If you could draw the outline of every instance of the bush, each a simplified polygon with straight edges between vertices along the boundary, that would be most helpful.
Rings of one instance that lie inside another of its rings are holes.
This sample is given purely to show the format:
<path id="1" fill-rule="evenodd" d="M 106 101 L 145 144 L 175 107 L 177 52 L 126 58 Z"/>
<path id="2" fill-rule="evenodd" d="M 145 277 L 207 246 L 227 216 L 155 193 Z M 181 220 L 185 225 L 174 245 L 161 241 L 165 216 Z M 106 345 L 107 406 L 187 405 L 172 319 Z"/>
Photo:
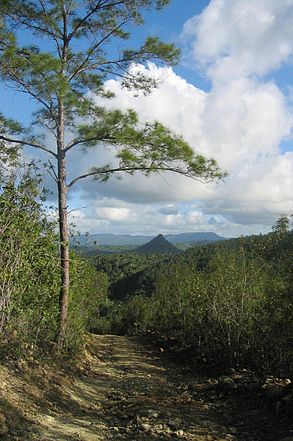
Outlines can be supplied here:
<path id="1" fill-rule="evenodd" d="M 1 269 L 0 276 L 0 335 L 3 342 L 15 343 L 15 347 L 31 346 L 36 347 L 42 342 L 46 343 L 53 339 L 56 332 L 58 309 L 58 291 L 59 275 L 58 262 L 56 254 L 56 246 L 55 235 L 52 225 L 46 219 L 39 205 L 36 201 L 37 191 L 35 182 L 27 175 L 17 187 L 11 183 L 2 188 L 0 196 L 0 265 Z"/>
<path id="2" fill-rule="evenodd" d="M 55 225 L 47 219 L 46 214 L 38 201 L 39 194 L 38 183 L 26 173 L 18 185 L 12 182 L 3 184 L 0 195 L 0 341 L 3 350 L 14 356 L 37 350 L 51 350 L 57 333 L 58 325 L 60 280 L 60 271 L 58 251 L 58 242 L 55 231 Z M 97 272 L 90 262 L 72 253 L 70 265 L 71 284 L 70 289 L 70 301 L 66 340 L 66 349 L 76 349 L 81 342 L 82 334 L 92 326 L 97 313 L 98 305 L 107 292 L 107 280 L 106 276 Z"/>
<path id="3" fill-rule="evenodd" d="M 71 280 L 70 284 L 69 303 L 68 320 L 66 332 L 66 345 L 71 348 L 78 347 L 81 342 L 84 332 L 92 329 L 95 325 L 99 307 L 106 297 L 108 290 L 108 277 L 103 273 L 98 273 L 92 264 L 86 259 L 71 253 L 70 264 L 70 274 Z"/>
<path id="4" fill-rule="evenodd" d="M 138 333 L 151 332 L 165 340 L 176 342 L 178 349 L 187 349 L 191 357 L 207 362 L 209 366 L 225 367 L 232 366 L 250 367 L 261 372 L 292 373 L 292 363 L 293 307 L 287 278 L 284 277 L 283 270 L 274 260 L 270 262 L 252 255 L 242 249 L 234 247 L 230 249 L 222 247 L 208 255 L 208 264 L 201 270 L 182 259 L 170 263 L 157 279 L 155 292 L 151 298 L 133 297 L 121 308 L 116 325 L 119 332 Z"/>

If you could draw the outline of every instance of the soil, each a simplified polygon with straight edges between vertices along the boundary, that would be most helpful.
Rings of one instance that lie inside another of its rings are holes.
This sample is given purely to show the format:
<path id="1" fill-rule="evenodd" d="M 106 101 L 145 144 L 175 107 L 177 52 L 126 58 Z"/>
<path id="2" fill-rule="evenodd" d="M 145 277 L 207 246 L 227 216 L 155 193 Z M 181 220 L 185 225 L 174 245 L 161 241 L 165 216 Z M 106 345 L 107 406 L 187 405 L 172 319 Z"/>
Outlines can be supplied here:
<path id="1" fill-rule="evenodd" d="M 292 416 L 283 413 L 276 415 L 276 400 L 267 400 L 264 388 L 251 372 L 244 370 L 237 372 L 233 370 L 218 378 L 187 372 L 185 368 L 149 344 L 135 338 L 105 335 L 88 337 L 82 357 L 74 368 L 66 366 L 53 369 L 32 359 L 15 363 L 6 363 L 0 367 L 0 439 L 11 441 L 102 441 L 119 440 L 152 441 L 164 440 L 211 441 L 279 441 L 286 437 L 293 440 Z"/>

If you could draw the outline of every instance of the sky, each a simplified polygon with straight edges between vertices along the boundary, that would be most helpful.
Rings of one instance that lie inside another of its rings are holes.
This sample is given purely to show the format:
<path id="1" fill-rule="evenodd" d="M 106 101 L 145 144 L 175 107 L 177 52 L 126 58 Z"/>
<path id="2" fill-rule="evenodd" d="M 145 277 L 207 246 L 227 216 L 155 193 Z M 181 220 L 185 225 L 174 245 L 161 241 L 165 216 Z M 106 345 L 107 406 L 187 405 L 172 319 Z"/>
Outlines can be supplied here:
<path id="1" fill-rule="evenodd" d="M 163 11 L 146 14 L 144 28 L 134 29 L 132 42 L 141 40 L 147 35 L 156 35 L 165 40 L 175 42 L 181 49 L 181 60 L 175 68 L 160 67 L 153 64 L 139 67 L 153 77 L 162 79 L 160 87 L 148 96 L 137 96 L 121 87 L 121 80 L 110 78 L 105 86 L 116 94 L 109 106 L 125 109 L 134 108 L 142 121 L 158 119 L 175 132 L 182 135 L 197 152 L 216 159 L 222 169 L 228 171 L 228 177 L 221 183 L 203 184 L 177 175 L 126 176 L 121 180 L 111 180 L 104 184 L 83 180 L 70 194 L 71 219 L 79 232 L 140 234 L 177 233 L 191 231 L 212 231 L 227 237 L 269 232 L 280 213 L 293 214 L 293 91 L 292 68 L 293 42 L 293 0 L 199 0 L 173 0 Z M 0 110 L 24 121 L 29 118 L 30 103 L 13 93 L 2 88 L 0 92 Z M 100 148 L 89 153 L 72 152 L 69 162 L 71 176 L 85 171 L 101 160 Z M 103 160 L 107 161 L 109 153 L 103 153 Z M 47 179 L 46 184 L 53 189 L 52 184 Z"/>

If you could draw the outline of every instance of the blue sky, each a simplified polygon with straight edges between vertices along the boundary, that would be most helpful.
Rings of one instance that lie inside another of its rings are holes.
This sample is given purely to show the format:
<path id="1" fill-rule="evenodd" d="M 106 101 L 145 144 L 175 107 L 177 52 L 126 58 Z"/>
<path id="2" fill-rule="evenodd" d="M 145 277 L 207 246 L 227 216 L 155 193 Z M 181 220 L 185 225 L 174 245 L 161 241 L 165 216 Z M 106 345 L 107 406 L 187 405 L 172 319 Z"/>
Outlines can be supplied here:
<path id="1" fill-rule="evenodd" d="M 140 27 L 133 26 L 132 31 L 132 38 L 126 43 L 130 47 L 135 46 L 143 43 L 144 39 L 149 35 L 159 36 L 162 40 L 173 42 L 180 46 L 178 39 L 184 24 L 189 18 L 199 13 L 209 2 L 205 0 L 196 1 L 190 0 L 184 0 L 180 1 L 180 9 L 178 10 L 179 0 L 171 0 L 168 6 L 159 11 L 146 11 L 144 17 L 145 21 L 145 25 Z M 30 123 L 31 113 L 34 109 L 34 103 L 28 97 L 6 88 L 0 87 L 0 111 L 4 112 L 10 116 L 16 118 L 26 124 Z M 198 85 L 204 89 L 209 88 L 209 81 L 193 70 L 186 67 L 182 61 L 174 70 L 190 82 Z M 22 33 L 21 38 L 27 42 L 33 42 L 34 38 L 26 33 Z"/>
<path id="2" fill-rule="evenodd" d="M 293 145 L 292 138 L 293 116 L 292 60 L 293 50 L 293 2 L 285 0 L 204 0 L 171 0 L 170 4 L 160 12 L 145 13 L 145 27 L 134 28 L 129 45 L 137 45 L 148 35 L 156 35 L 167 41 L 173 41 L 181 48 L 182 54 L 180 64 L 172 69 L 151 65 L 140 68 L 152 76 L 165 79 L 160 88 L 147 97 L 137 97 L 122 88 L 119 79 L 109 79 L 106 86 L 117 94 L 111 105 L 122 109 L 135 108 L 142 120 L 158 119 L 184 137 L 196 151 L 217 159 L 221 167 L 230 174 L 223 184 L 204 185 L 175 176 L 155 176 L 151 178 L 129 177 L 98 186 L 91 181 L 83 181 L 70 196 L 70 209 L 77 209 L 71 217 L 81 232 L 147 233 L 151 234 L 188 231 L 214 231 L 227 237 L 269 231 L 280 213 L 293 213 Z M 0 111 L 28 123 L 33 105 L 24 97 L 20 97 L 14 92 L 0 88 Z M 83 172 L 97 162 L 108 159 L 108 153 L 85 155 L 77 151 L 72 154 L 69 161 L 71 175 Z M 52 183 L 46 178 L 46 184 L 53 189 Z"/>

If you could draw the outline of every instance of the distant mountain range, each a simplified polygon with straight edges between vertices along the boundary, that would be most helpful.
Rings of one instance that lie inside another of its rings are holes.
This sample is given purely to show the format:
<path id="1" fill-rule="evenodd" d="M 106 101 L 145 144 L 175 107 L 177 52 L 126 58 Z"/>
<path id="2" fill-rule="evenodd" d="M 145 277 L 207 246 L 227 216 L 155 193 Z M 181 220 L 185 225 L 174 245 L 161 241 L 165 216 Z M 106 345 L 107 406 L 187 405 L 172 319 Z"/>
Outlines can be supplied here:
<path id="1" fill-rule="evenodd" d="M 81 235 L 78 239 L 80 245 L 87 246 L 99 245 L 108 246 L 123 246 L 127 245 L 140 246 L 147 243 L 154 238 L 154 236 L 140 235 L 127 235 L 105 234 L 91 234 L 87 235 Z M 163 237 L 169 242 L 173 244 L 198 243 L 198 242 L 205 243 L 213 242 L 218 241 L 225 240 L 225 238 L 220 236 L 215 233 L 211 232 L 187 232 L 189 233 L 171 234 L 167 234 Z"/>
<path id="2" fill-rule="evenodd" d="M 147 243 L 141 246 L 136 249 L 136 252 L 141 253 L 155 253 L 153 252 L 165 253 L 176 254 L 180 252 L 178 248 L 165 239 L 165 237 L 161 234 L 160 234 Z"/>

